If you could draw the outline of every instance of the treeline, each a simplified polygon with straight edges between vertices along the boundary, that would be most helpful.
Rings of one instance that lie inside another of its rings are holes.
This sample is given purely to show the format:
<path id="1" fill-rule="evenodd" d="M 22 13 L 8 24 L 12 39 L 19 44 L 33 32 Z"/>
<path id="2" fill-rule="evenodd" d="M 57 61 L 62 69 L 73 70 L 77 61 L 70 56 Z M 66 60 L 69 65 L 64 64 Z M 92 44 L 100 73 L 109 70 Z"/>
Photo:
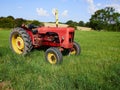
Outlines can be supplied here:
<path id="1" fill-rule="evenodd" d="M 112 7 L 106 7 L 106 8 L 98 10 L 92 15 L 89 21 L 90 22 L 85 23 L 82 21 L 78 22 L 78 23 L 71 20 L 67 21 L 66 24 L 68 24 L 68 25 L 77 29 L 77 26 L 83 26 L 92 28 L 94 30 L 102 31 L 100 30 L 109 31 L 119 31 L 120 33 L 120 13 L 116 12 L 116 10 Z"/>
<path id="2" fill-rule="evenodd" d="M 85 27 L 89 27 L 89 22 L 85 23 L 83 22 L 85 21 L 80 21 L 78 22 L 70 20 L 65 23 L 68 25 L 70 26 L 68 27 L 75 27 L 73 28 L 77 29 L 77 26 Z"/>
<path id="3" fill-rule="evenodd" d="M 73 28 L 77 29 L 77 26 L 88 27 L 92 28 L 94 30 L 102 31 L 100 30 L 109 31 L 120 31 L 120 13 L 116 12 L 116 10 L 112 7 L 106 7 L 106 8 L 98 10 L 92 15 L 91 16 L 90 20 L 89 21 L 89 22 L 84 23 L 84 21 L 75 22 L 75 21 L 70 20 L 65 23 L 67 24 L 71 27 L 75 27 Z M 39 26 L 44 26 L 44 23 L 40 22 L 36 20 L 26 20 L 22 18 L 14 18 L 13 16 L 9 16 L 7 17 L 0 17 L 0 28 L 9 28 L 20 27 L 23 23 L 26 24 L 33 24 Z"/>
<path id="4" fill-rule="evenodd" d="M 7 17 L 0 17 L 0 28 L 9 28 L 20 27 L 23 23 L 26 24 L 33 24 L 39 26 L 44 26 L 44 24 L 43 23 L 36 20 L 26 20 L 22 18 L 14 18 L 13 16 L 9 16 Z"/>

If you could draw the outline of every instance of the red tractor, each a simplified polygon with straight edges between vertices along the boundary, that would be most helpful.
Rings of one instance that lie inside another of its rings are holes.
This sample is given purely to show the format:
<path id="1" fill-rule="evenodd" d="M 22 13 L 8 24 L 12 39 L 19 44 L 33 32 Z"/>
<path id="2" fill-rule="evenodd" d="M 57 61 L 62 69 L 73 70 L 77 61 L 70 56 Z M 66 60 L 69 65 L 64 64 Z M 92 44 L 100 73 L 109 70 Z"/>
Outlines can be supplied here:
<path id="1" fill-rule="evenodd" d="M 28 53 L 34 48 L 39 48 L 44 46 L 48 47 L 45 53 L 45 57 L 48 62 L 52 64 L 57 64 L 61 63 L 63 58 L 62 57 L 62 52 L 64 52 L 64 51 L 70 55 L 79 55 L 81 51 L 80 45 L 75 42 L 74 41 L 74 28 L 66 27 L 67 28 L 59 27 L 58 26 L 58 12 L 56 9 L 55 13 L 56 19 L 56 27 L 37 27 L 33 25 L 32 24 L 27 27 L 24 25 L 23 25 L 20 27 L 13 29 L 10 36 L 10 46 L 11 48 L 15 53 L 24 55 Z"/>
<path id="2" fill-rule="evenodd" d="M 52 64 L 57 64 L 61 63 L 63 58 L 62 57 L 62 52 L 64 51 L 68 51 L 69 55 L 79 55 L 81 50 L 80 45 L 75 42 L 74 41 L 74 29 L 69 27 L 64 28 L 62 27 L 36 27 L 33 25 L 29 25 L 29 27 L 25 27 L 25 26 L 18 27 L 14 29 L 13 30 L 10 35 L 10 44 L 11 48 L 15 53 L 24 55 L 28 53 L 34 48 L 38 48 L 44 46 L 50 47 L 46 50 L 45 55 L 45 57 L 48 62 Z"/>

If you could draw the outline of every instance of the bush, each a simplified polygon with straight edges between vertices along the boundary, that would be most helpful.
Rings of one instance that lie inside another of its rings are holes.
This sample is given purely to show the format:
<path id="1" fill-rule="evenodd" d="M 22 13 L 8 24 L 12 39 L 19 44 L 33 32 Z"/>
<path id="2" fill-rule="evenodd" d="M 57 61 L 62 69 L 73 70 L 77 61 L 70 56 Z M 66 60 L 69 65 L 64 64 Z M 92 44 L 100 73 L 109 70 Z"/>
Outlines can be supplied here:
<path id="1" fill-rule="evenodd" d="M 20 27 L 23 23 L 26 24 L 33 24 L 37 26 L 44 26 L 44 24 L 43 23 L 36 20 L 26 20 L 22 18 L 16 18 L 16 20 L 13 16 L 10 16 L 6 17 L 0 17 L 0 28 L 9 28 Z"/>
<path id="2" fill-rule="evenodd" d="M 76 29 L 77 29 L 77 27 L 78 23 L 71 20 L 70 20 L 65 23 L 69 26 L 67 27 L 72 27 Z"/>

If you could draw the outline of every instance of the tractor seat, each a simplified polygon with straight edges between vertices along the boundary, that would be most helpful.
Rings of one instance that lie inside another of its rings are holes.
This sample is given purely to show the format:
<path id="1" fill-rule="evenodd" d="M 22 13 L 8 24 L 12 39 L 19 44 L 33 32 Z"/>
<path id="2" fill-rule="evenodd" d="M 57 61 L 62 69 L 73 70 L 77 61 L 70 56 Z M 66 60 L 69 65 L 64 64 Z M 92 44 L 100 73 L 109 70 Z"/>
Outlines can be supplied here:
<path id="1" fill-rule="evenodd" d="M 32 32 L 34 34 L 38 33 L 38 30 L 35 29 L 39 26 L 35 26 L 34 24 L 29 24 L 28 27 Z"/>
<path id="2" fill-rule="evenodd" d="M 37 34 L 38 32 L 38 30 L 32 30 L 33 35 L 34 34 Z"/>
<path id="3" fill-rule="evenodd" d="M 35 26 L 34 24 L 30 24 L 29 23 L 28 28 L 32 30 L 33 29 L 37 28 L 39 26 Z"/>

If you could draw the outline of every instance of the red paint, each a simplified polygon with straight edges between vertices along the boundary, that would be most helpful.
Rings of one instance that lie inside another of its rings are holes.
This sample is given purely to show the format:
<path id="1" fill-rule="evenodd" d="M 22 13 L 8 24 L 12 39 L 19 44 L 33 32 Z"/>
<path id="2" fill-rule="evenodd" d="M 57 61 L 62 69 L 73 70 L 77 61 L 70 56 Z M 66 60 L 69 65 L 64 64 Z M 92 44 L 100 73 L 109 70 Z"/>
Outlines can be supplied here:
<path id="1" fill-rule="evenodd" d="M 66 27 L 68 28 L 54 27 L 40 27 L 36 28 L 37 32 L 38 33 L 33 34 L 32 30 L 29 29 L 25 27 L 21 27 L 25 30 L 26 30 L 30 37 L 32 41 L 33 46 L 36 48 L 42 46 L 58 47 L 60 47 L 68 49 L 73 47 L 74 34 L 74 30 L 75 29 L 71 28 Z"/>

